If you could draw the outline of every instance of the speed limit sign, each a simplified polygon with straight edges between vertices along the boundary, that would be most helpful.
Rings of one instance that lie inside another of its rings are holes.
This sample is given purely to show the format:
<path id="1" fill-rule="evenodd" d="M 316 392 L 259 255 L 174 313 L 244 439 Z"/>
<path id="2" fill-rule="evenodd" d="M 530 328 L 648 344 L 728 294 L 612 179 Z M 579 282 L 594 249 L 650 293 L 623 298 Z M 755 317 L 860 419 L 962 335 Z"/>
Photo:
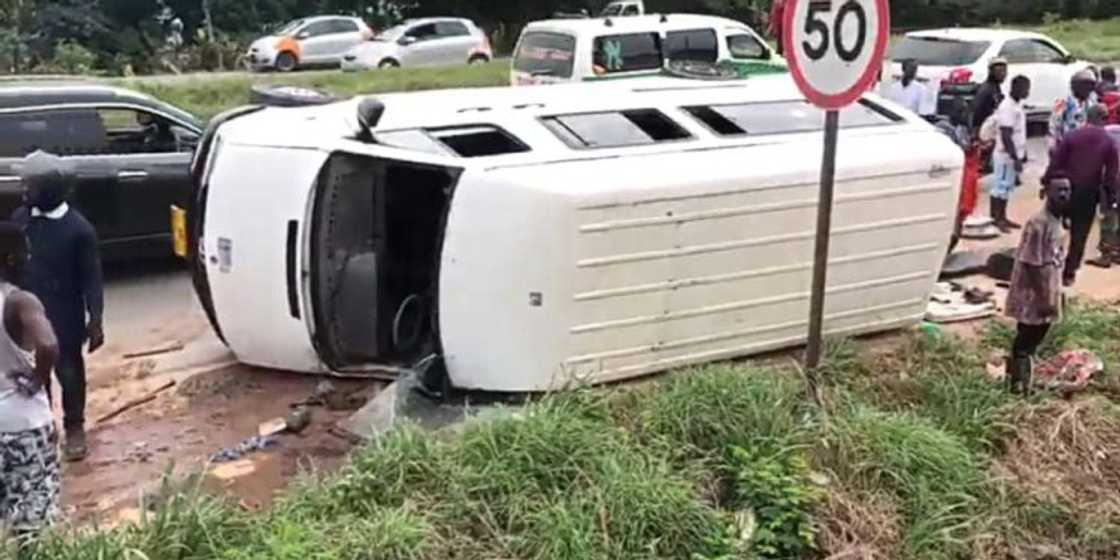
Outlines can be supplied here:
<path id="1" fill-rule="evenodd" d="M 821 108 L 835 110 L 853 103 L 875 83 L 888 42 L 890 29 L 888 0 L 788 0 L 785 8 L 783 34 L 784 49 L 792 76 L 807 99 Z"/>
<path id="2" fill-rule="evenodd" d="M 783 24 L 783 47 L 792 76 L 809 102 L 825 110 L 823 128 L 824 136 L 811 291 L 808 341 L 805 357 L 809 391 L 814 400 L 821 403 L 817 373 L 823 347 L 824 313 L 839 132 L 839 110 L 855 102 L 873 85 L 880 69 L 890 33 L 889 0 L 786 0 Z"/>

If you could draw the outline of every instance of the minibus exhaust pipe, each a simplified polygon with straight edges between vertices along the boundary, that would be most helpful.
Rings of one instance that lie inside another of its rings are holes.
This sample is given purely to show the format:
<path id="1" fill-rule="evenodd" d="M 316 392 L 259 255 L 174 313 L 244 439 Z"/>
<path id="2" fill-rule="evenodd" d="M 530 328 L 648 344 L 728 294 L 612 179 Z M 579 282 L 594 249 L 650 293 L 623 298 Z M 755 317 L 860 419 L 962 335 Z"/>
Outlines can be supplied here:
<path id="1" fill-rule="evenodd" d="M 372 129 L 376 127 L 382 116 L 385 110 L 384 104 L 371 96 L 362 100 L 359 104 L 357 110 L 357 117 L 359 128 L 357 140 L 367 143 L 373 143 Z"/>

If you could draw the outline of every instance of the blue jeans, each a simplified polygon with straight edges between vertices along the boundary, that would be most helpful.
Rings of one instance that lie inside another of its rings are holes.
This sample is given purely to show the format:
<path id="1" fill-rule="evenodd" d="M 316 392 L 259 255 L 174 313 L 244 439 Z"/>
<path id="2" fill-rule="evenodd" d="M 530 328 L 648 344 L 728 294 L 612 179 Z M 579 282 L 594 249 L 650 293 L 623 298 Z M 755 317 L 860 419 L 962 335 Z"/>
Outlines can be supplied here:
<path id="1" fill-rule="evenodd" d="M 990 188 L 990 196 L 997 199 L 1004 200 L 1009 200 L 1017 186 L 1018 178 L 1019 175 L 1015 168 L 1015 162 L 1006 158 L 1007 157 L 993 157 L 993 169 L 994 171 Z"/>

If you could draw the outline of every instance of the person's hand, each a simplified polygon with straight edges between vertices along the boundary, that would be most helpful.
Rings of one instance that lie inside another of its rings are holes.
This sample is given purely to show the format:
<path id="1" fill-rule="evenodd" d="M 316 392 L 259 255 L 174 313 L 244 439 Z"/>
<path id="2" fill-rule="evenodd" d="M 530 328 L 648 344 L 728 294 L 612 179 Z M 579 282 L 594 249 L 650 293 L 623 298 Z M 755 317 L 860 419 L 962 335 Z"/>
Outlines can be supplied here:
<path id="1" fill-rule="evenodd" d="M 7 372 L 7 378 L 15 384 L 18 393 L 23 397 L 30 398 L 38 394 L 43 388 L 43 384 L 33 375 L 27 373 L 16 371 Z"/>
<path id="2" fill-rule="evenodd" d="M 100 321 L 91 321 L 87 327 L 88 349 L 89 353 L 94 353 L 104 345 L 105 339 L 103 328 Z"/>

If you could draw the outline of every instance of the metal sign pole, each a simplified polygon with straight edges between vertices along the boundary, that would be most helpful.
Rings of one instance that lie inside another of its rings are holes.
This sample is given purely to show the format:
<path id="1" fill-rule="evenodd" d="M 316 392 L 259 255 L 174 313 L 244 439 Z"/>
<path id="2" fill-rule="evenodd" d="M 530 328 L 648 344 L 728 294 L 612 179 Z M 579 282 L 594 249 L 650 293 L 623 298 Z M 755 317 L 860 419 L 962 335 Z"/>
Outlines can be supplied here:
<path id="1" fill-rule="evenodd" d="M 839 113 L 835 110 L 828 110 L 825 117 L 824 145 L 817 218 L 810 312 L 808 342 L 805 359 L 805 367 L 811 385 L 810 389 L 815 395 L 818 379 L 817 370 L 821 362 L 823 321 L 830 239 L 838 135 Z"/>

